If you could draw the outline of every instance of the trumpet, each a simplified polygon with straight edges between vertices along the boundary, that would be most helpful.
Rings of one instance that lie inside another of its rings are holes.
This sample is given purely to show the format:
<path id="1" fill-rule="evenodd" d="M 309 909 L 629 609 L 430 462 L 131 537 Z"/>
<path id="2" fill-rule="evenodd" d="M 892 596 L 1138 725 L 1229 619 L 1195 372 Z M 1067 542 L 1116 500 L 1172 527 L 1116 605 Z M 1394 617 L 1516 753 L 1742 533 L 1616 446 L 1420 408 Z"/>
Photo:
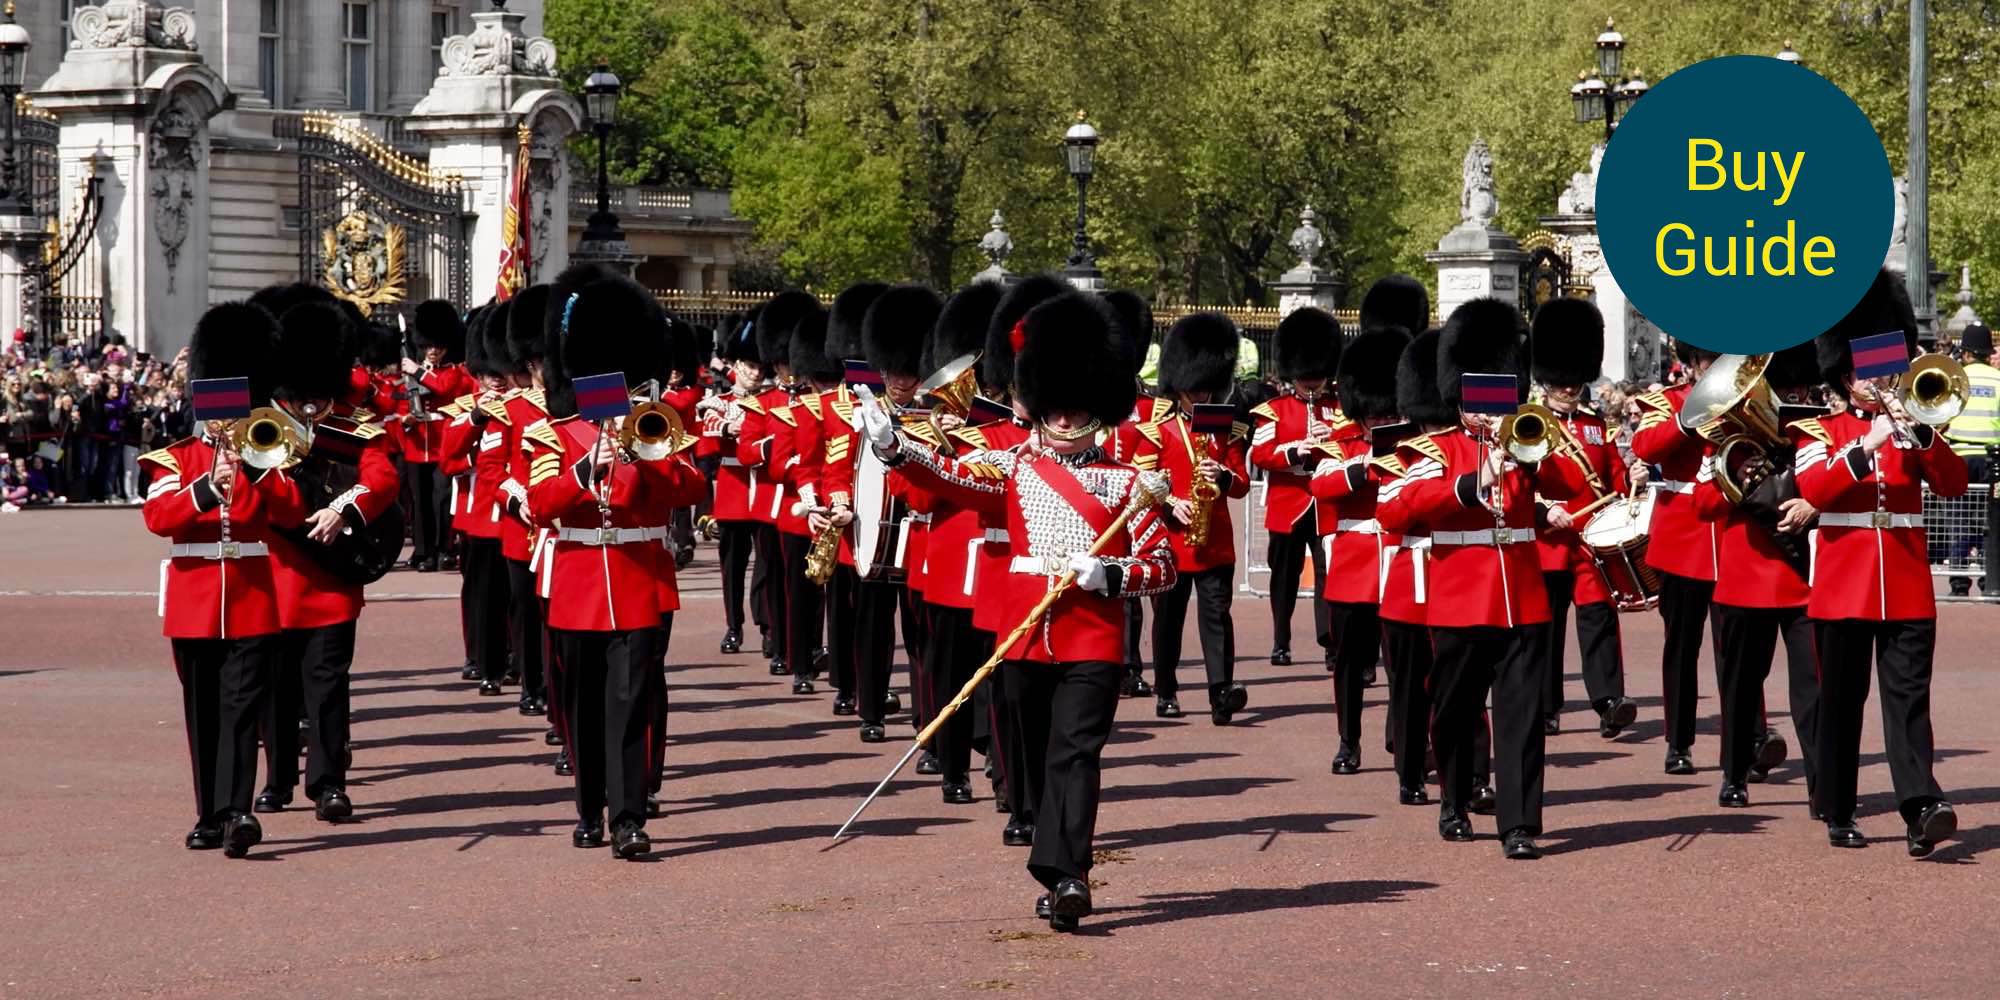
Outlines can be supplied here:
<path id="1" fill-rule="evenodd" d="M 271 407 L 259 407 L 246 416 L 229 424 L 228 435 L 231 448 L 240 454 L 244 463 L 254 468 L 263 469 L 279 468 L 295 460 L 301 451 L 301 443 L 291 421 L 280 411 Z"/>
<path id="2" fill-rule="evenodd" d="M 1538 463 L 1547 457 L 1553 449 L 1559 422 L 1553 412 L 1538 403 L 1523 403 L 1515 413 L 1502 418 L 1496 436 L 1497 443 L 1515 461 L 1524 464 Z"/>
<path id="3" fill-rule="evenodd" d="M 693 525 L 695 533 L 705 540 L 714 541 L 719 539 L 721 535 L 720 523 L 711 515 L 703 514 L 696 518 Z"/>
<path id="4" fill-rule="evenodd" d="M 624 420 L 619 433 L 620 449 L 640 460 L 656 460 L 665 458 L 679 451 L 684 445 L 686 436 L 677 413 L 670 408 L 656 401 L 647 401 L 636 405 Z"/>
<path id="5" fill-rule="evenodd" d="M 1902 443 L 1909 443 L 1908 425 L 1913 422 L 1936 428 L 1947 424 L 1963 411 L 1970 394 L 1969 381 L 1963 368 L 1958 362 L 1942 354 L 1932 352 L 1921 355 L 1912 361 L 1910 370 L 1895 378 L 1884 401 L 1898 425 Z"/>

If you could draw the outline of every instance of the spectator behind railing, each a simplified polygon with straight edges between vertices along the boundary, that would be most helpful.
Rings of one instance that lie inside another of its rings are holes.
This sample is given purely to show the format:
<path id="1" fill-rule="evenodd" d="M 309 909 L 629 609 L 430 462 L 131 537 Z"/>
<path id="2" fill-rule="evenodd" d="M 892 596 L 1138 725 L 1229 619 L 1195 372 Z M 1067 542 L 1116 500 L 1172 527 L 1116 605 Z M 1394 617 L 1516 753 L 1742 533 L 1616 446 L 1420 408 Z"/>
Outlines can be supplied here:
<path id="1" fill-rule="evenodd" d="M 170 362 L 130 352 L 119 335 L 111 334 L 92 342 L 70 337 L 41 358 L 27 354 L 27 339 L 15 337 L 0 354 L 0 464 L 11 481 L 8 492 L 24 491 L 29 502 L 137 501 L 136 462 L 138 454 L 193 433 L 193 420 L 187 403 L 185 350 Z M 9 499 L 16 507 L 30 504 Z M 17 469 L 15 459 L 28 461 Z M 40 488 L 26 480 L 36 477 Z"/>

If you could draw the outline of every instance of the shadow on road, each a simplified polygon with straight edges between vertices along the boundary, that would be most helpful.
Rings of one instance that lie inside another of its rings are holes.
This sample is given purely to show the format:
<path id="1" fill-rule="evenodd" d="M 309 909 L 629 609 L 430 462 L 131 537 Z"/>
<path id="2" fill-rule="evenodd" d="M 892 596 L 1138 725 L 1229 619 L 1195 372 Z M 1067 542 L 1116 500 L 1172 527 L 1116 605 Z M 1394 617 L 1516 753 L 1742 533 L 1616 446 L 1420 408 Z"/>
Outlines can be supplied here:
<path id="1" fill-rule="evenodd" d="M 1250 835 L 1265 838 L 1257 849 L 1262 851 L 1280 834 L 1322 835 L 1340 832 L 1334 828 L 1337 824 L 1355 822 L 1375 818 L 1370 814 L 1324 813 L 1293 813 L 1228 820 L 1194 822 L 1098 834 L 1095 845 L 1102 849 L 1124 849 L 1150 847 L 1168 844 L 1202 842 L 1226 837 Z"/>
<path id="2" fill-rule="evenodd" d="M 1103 759 L 1103 769 L 1141 766 L 1171 768 L 1199 762 L 1235 758 L 1242 754 L 1227 752 L 1169 752 L 1167 753 L 1137 754 L 1122 756 L 1108 756 Z"/>
<path id="3" fill-rule="evenodd" d="M 1589 849 L 1667 839 L 1666 851 L 1686 850 L 1700 836 L 1711 834 L 1734 835 L 1757 833 L 1777 817 L 1764 814 L 1731 811 L 1685 815 L 1655 819 L 1615 821 L 1576 828 L 1549 830 L 1546 837 L 1555 842 L 1544 846 L 1545 853 L 1553 855 Z"/>
<path id="4" fill-rule="evenodd" d="M 829 848 L 836 846 L 830 840 L 839 823 L 772 827 L 710 835 L 694 838 L 655 837 L 655 858 L 674 858 L 722 850 L 806 841 L 821 841 Z M 849 843 L 858 838 L 877 837 L 903 837 L 920 835 L 930 828 L 961 825 L 973 821 L 959 818 L 890 818 L 858 821 L 840 843 Z M 660 844 L 680 845 L 661 849 Z"/>
<path id="5" fill-rule="evenodd" d="M 1087 921 L 1076 932 L 1079 936 L 1108 935 L 1115 931 L 1197 918 L 1286 910 L 1300 910 L 1339 905 L 1400 902 L 1410 892 L 1439 888 L 1437 883 L 1399 880 L 1364 880 L 1345 882 L 1322 882 L 1296 888 L 1241 888 L 1211 892 L 1144 896 L 1145 903 L 1099 911 L 1100 916 L 1112 919 Z"/>
<path id="6" fill-rule="evenodd" d="M 1265 777 L 1218 777 L 1152 784 L 1114 787 L 1103 789 L 1102 802 L 1131 801 L 1149 799 L 1172 799 L 1204 797 L 1234 796 L 1266 787 L 1291 782 L 1291 778 Z"/>
<path id="7" fill-rule="evenodd" d="M 1553 807 L 1598 802 L 1625 802 L 1656 798 L 1701 787 L 1694 784 L 1654 783 L 1639 783 L 1587 788 L 1550 790 L 1545 794 L 1544 807 Z"/>

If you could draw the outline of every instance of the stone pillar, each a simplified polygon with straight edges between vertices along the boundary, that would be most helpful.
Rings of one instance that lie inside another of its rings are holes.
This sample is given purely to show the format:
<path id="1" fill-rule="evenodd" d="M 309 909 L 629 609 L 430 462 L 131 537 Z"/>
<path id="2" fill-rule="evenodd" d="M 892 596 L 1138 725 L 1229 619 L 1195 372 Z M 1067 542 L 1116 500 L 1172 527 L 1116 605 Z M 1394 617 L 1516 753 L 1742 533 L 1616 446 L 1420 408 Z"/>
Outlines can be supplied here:
<path id="1" fill-rule="evenodd" d="M 194 49 L 194 18 L 184 9 L 114 0 L 101 6 L 80 8 L 75 18 L 78 39 L 55 74 L 33 96 L 37 106 L 56 113 L 61 122 L 62 218 L 71 219 L 90 176 L 102 178 L 104 205 L 89 257 L 77 266 L 102 268 L 108 330 L 123 334 L 135 349 L 168 355 L 186 342 L 207 301 L 209 234 L 209 119 L 234 104 L 234 94 Z"/>
<path id="2" fill-rule="evenodd" d="M 555 80 L 556 50 L 546 38 L 526 38 L 519 29 L 525 15 L 504 9 L 473 13 L 474 32 L 448 39 L 443 48 L 444 67 L 426 96 L 415 106 L 406 128 L 429 139 L 431 169 L 463 175 L 475 218 L 470 238 L 472 304 L 484 303 L 496 285 L 502 242 L 502 226 L 520 146 L 520 128 L 529 128 L 530 184 L 535 196 L 531 214 L 531 280 L 547 281 L 568 264 L 568 172 L 561 156 L 562 141 L 581 127 L 583 109 Z"/>
<path id="3" fill-rule="evenodd" d="M 1499 210 L 1493 179 L 1493 158 L 1483 138 L 1475 138 L 1462 164 L 1461 222 L 1442 238 L 1437 250 L 1424 255 L 1438 270 L 1437 316 L 1448 317 L 1461 304 L 1476 298 L 1493 297 L 1512 303 L 1519 303 L 1519 275 L 1528 256 L 1513 237 L 1493 225 Z"/>
<path id="4" fill-rule="evenodd" d="M 345 13 L 343 4 L 329 0 L 310 3 L 289 3 L 283 6 L 293 22 L 287 26 L 291 65 L 297 68 L 294 106 L 309 109 L 342 110 L 346 108 L 344 51 L 341 42 L 344 32 L 341 20 Z M 235 6 L 255 6 L 239 3 Z"/>
<path id="5" fill-rule="evenodd" d="M 435 77 L 430 49 L 432 7 L 429 3 L 404 1 L 389 6 L 381 43 L 388 59 L 389 81 L 382 110 L 392 114 L 407 114 L 426 96 Z"/>
<path id="6" fill-rule="evenodd" d="M 990 231 L 983 236 L 978 245 L 978 249 L 988 262 L 988 266 L 973 277 L 973 281 L 989 281 L 1010 285 L 1017 277 L 1005 267 L 1005 260 L 1013 253 L 1014 243 L 1010 235 L 1005 229 L 1005 220 L 1000 210 L 996 208 L 989 221 Z"/>
<path id="7" fill-rule="evenodd" d="M 676 286 L 679 290 L 690 293 L 699 294 L 705 291 L 705 274 L 708 266 L 707 262 L 699 259 L 684 259 L 677 262 L 677 281 Z"/>
<path id="8" fill-rule="evenodd" d="M 24 308 L 26 287 L 26 267 L 40 258 L 46 237 L 39 218 L 31 216 L 0 215 L 0 339 L 0 350 L 11 349 L 13 330 L 32 328 L 34 324 Z"/>
<path id="9" fill-rule="evenodd" d="M 1317 267 L 1316 258 L 1329 243 L 1316 224 L 1317 214 L 1308 204 L 1300 215 L 1300 224 L 1289 237 L 1288 246 L 1299 258 L 1299 263 L 1270 286 L 1279 294 L 1278 310 L 1281 319 L 1301 307 L 1315 307 L 1331 313 L 1336 309 L 1343 284 L 1336 275 Z"/>

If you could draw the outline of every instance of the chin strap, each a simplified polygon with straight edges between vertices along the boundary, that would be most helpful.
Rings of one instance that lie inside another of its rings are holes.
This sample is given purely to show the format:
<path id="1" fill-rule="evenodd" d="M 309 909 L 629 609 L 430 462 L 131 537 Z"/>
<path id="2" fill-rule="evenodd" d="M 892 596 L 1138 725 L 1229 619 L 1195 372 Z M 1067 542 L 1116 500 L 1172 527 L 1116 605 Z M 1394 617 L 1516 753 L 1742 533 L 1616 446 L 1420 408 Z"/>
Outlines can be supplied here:
<path id="1" fill-rule="evenodd" d="M 1089 423 L 1075 429 L 1067 431 L 1060 430 L 1045 422 L 1040 423 L 1039 430 L 1045 436 L 1058 441 L 1069 442 L 1079 440 L 1096 435 L 1102 428 L 1102 421 L 1093 418 Z"/>

